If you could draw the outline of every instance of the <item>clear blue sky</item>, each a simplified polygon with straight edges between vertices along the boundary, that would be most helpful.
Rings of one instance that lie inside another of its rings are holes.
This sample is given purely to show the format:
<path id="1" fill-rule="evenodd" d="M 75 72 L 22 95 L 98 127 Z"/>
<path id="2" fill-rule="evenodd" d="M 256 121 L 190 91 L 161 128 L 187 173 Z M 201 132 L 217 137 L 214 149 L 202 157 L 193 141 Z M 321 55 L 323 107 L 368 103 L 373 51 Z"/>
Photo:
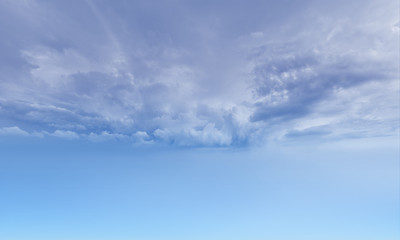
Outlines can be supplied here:
<path id="1" fill-rule="evenodd" d="M 221 149 L 178 149 L 170 147 L 164 148 L 135 148 L 117 143 L 97 143 L 51 139 L 35 141 L 1 139 L 0 184 L 1 200 L 0 239 L 19 240 L 75 239 L 79 240 L 148 239 L 154 240 L 191 239 L 229 240 L 302 239 L 394 240 L 399 238 L 399 153 L 393 139 L 376 141 L 353 140 L 342 143 L 260 148 L 243 150 Z"/>
<path id="2" fill-rule="evenodd" d="M 399 2 L 394 0 L 345 0 L 329 1 L 307 0 L 194 1 L 60 0 L 0 0 L 0 239 L 13 240 L 318 240 L 394 240 L 400 238 L 399 185 L 399 123 L 400 119 L 399 68 Z"/>

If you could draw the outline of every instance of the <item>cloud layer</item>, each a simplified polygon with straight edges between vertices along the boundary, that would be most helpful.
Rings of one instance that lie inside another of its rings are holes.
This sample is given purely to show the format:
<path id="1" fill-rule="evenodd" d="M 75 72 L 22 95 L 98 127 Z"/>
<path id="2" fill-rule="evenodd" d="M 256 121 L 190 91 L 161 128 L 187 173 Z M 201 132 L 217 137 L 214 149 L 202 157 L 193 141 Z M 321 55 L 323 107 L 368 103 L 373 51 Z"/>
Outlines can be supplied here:
<path id="1" fill-rule="evenodd" d="M 157 4 L 144 1 L 71 1 L 6 1 L 0 2 L 0 51 L 0 135 L 58 136 L 72 139 L 85 138 L 95 141 L 122 139 L 144 144 L 165 143 L 186 146 L 238 146 L 258 143 L 268 139 L 285 140 L 302 139 L 306 137 L 329 139 L 394 135 L 398 131 L 399 91 L 399 36 L 398 3 L 394 1 L 358 1 L 323 4 L 317 1 L 263 1 L 216 3 L 212 1 L 196 2 L 167 1 Z"/>

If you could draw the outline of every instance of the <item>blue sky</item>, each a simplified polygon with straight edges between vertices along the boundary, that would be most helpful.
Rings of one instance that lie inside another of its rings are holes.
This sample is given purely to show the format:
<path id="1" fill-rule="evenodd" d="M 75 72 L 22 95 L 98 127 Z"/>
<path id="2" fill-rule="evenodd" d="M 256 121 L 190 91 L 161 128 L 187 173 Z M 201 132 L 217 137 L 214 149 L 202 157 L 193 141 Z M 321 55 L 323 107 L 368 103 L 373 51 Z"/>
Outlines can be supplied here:
<path id="1" fill-rule="evenodd" d="M 354 140 L 333 144 L 289 146 L 271 146 L 254 149 L 178 149 L 170 147 L 130 148 L 119 143 L 101 143 L 61 140 L 54 138 L 35 141 L 16 139 L 3 139 L 1 143 L 0 182 L 1 201 L 0 238 L 13 240 L 74 239 L 80 240 L 115 239 L 172 239 L 257 239 L 301 239 L 396 240 L 399 236 L 398 153 L 394 140 Z"/>
<path id="2" fill-rule="evenodd" d="M 399 68 L 399 2 L 394 0 L 306 1 L 191 1 L 169 0 L 162 1 L 90 0 L 78 1 L 0 0 L 0 194 L 1 198 L 0 239 L 247 239 L 397 239 L 399 235 L 399 123 L 400 117 Z"/>

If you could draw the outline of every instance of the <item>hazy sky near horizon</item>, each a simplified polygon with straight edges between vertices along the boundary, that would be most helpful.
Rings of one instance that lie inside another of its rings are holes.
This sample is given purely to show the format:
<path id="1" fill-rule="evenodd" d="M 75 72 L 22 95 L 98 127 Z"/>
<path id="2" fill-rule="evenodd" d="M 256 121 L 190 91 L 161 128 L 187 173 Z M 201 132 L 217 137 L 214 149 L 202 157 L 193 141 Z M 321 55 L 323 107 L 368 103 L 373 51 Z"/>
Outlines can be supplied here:
<path id="1" fill-rule="evenodd" d="M 400 118 L 399 48 L 400 25 L 398 0 L 279 0 L 202 0 L 146 0 L 0 0 L 0 239 L 14 240 L 396 240 L 400 238 L 399 122 Z"/>
<path id="2" fill-rule="evenodd" d="M 292 146 L 271 145 L 267 147 L 252 149 L 221 149 L 157 147 L 151 146 L 134 148 L 115 142 L 93 142 L 89 141 L 39 138 L 34 141 L 11 138 L 0 138 L 0 238 L 10 240 L 203 240 L 395 240 L 400 237 L 399 224 L 399 162 L 398 140 L 354 139 L 334 144 L 307 144 Z"/>

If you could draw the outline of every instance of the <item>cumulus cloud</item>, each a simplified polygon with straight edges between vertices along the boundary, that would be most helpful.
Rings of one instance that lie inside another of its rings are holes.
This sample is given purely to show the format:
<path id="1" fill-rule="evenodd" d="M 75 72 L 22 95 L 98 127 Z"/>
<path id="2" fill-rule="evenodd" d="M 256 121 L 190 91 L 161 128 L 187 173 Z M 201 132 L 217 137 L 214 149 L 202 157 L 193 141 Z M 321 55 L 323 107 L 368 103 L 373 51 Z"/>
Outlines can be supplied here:
<path id="1" fill-rule="evenodd" d="M 5 131 L 24 132 L 28 135 L 55 136 L 73 139 L 84 138 L 94 141 L 122 140 L 145 144 L 161 142 L 186 146 L 226 146 L 251 144 L 270 139 L 295 139 L 307 136 L 337 138 L 353 136 L 368 137 L 393 134 L 399 116 L 393 115 L 398 109 L 399 33 L 395 1 L 383 4 L 379 1 L 355 1 L 344 6 L 342 2 L 323 4 L 313 1 L 297 2 L 256 1 L 244 4 L 240 1 L 230 2 L 230 8 L 226 9 L 225 4 L 206 2 L 200 6 L 194 3 L 169 3 L 168 9 L 175 9 L 172 15 L 163 4 L 136 2 L 87 1 L 76 3 L 30 1 L 19 2 L 9 1 L 0 2 L 0 33 L 3 37 L 0 42 L 0 92 L 0 126 Z M 5 129 L 15 125 L 15 130 Z M 11 22 L 12 28 L 4 22 Z"/>

